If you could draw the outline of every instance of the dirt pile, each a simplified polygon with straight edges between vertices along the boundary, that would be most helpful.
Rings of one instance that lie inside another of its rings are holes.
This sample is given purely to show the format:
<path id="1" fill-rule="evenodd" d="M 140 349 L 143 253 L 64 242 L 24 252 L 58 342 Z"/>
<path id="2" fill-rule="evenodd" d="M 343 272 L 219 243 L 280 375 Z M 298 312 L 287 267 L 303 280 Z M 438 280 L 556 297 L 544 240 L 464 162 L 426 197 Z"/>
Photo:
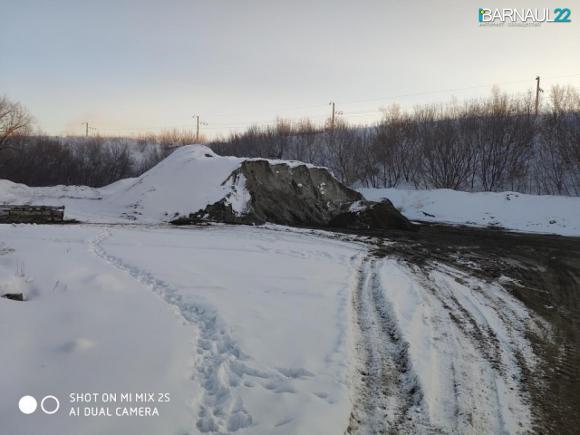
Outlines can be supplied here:
<path id="1" fill-rule="evenodd" d="M 340 212 L 333 217 L 328 223 L 328 226 L 335 228 L 342 228 L 360 230 L 367 230 L 371 229 L 380 230 L 390 229 L 413 230 L 417 228 L 407 220 L 393 205 L 390 201 L 386 199 L 380 202 L 363 200 L 348 204 L 343 204 L 340 209 Z"/>
<path id="2" fill-rule="evenodd" d="M 379 202 L 366 201 L 361 194 L 347 187 L 334 178 L 327 169 L 293 162 L 273 162 L 265 160 L 245 160 L 221 185 L 230 187 L 231 192 L 222 199 L 188 216 L 183 216 L 171 223 L 178 224 L 197 224 L 207 222 L 220 222 L 236 224 L 262 224 L 267 222 L 295 226 L 306 226 L 337 227 L 357 229 L 411 229 L 412 225 L 389 201 Z"/>

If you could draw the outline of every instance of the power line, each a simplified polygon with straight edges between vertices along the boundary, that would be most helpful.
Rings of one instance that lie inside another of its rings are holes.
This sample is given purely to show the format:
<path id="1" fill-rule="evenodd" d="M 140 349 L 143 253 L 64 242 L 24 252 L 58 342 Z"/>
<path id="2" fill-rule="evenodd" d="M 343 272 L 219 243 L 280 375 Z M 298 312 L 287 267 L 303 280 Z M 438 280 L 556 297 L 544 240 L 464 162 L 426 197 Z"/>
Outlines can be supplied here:
<path id="1" fill-rule="evenodd" d="M 384 102 L 406 98 L 420 96 L 433 95 L 445 93 L 452 94 L 456 92 L 460 92 L 477 89 L 487 88 L 491 88 L 495 86 L 501 86 L 526 83 L 530 83 L 530 79 L 522 80 L 498 82 L 471 86 L 420 92 L 394 95 L 377 98 L 358 100 L 342 101 L 342 105 L 349 105 L 367 102 Z M 346 116 L 357 116 L 369 114 L 377 114 L 381 111 L 378 107 L 371 109 L 365 109 L 361 111 L 348 111 L 342 112 Z M 549 76 L 543 79 L 554 79 L 563 78 L 580 77 L 580 74 L 569 74 L 571 75 Z M 223 126 L 240 125 L 270 124 L 270 123 L 254 121 L 244 123 L 226 124 Z M 312 107 L 321 108 L 325 106 L 321 105 L 319 106 L 309 106 Z M 236 113 L 230 113 L 231 117 Z M 216 116 L 220 115 L 212 115 Z"/>
<path id="2" fill-rule="evenodd" d="M 368 102 L 385 102 L 412 97 L 460 92 L 477 89 L 525 83 L 530 83 L 530 79 L 524 80 L 508 81 L 461 87 L 393 95 L 376 98 L 357 100 L 343 101 L 340 105 L 345 106 Z M 272 121 L 272 117 L 267 121 L 254 120 L 243 122 L 220 122 L 208 124 L 200 122 L 199 115 L 195 115 L 196 121 L 195 129 L 196 133 L 196 138 L 200 138 L 200 124 L 204 126 L 208 130 L 228 130 L 239 129 L 255 125 L 260 125 L 264 126 L 275 125 L 277 121 Z M 150 132 L 154 130 L 177 128 L 187 128 L 191 129 L 191 124 L 172 124 L 174 125 L 150 126 L 127 128 L 103 128 L 98 130 L 110 132 Z M 380 113 L 380 108 L 370 108 L 360 110 L 339 112 L 348 117 L 360 117 Z M 325 105 L 312 105 L 283 109 L 279 107 L 278 111 L 306 110 L 316 108 L 322 109 Z M 555 76 L 544 76 L 543 80 L 549 80 L 565 78 L 580 77 L 580 73 L 574 74 Z M 324 119 L 328 119 L 328 115 L 312 115 L 304 114 L 303 118 L 307 118 L 313 120 Z M 337 113 L 335 109 L 335 101 L 332 101 L 333 109 L 331 116 L 331 125 L 333 125 Z M 88 122 L 82 123 L 85 127 L 85 136 L 88 136 L 89 130 L 97 130 L 96 128 L 90 127 Z M 241 113 L 223 113 L 221 114 L 213 114 L 212 117 L 234 116 Z"/>
<path id="3" fill-rule="evenodd" d="M 342 104 L 353 104 L 365 102 L 382 101 L 418 96 L 430 95 L 434 94 L 458 92 L 463 91 L 484 88 L 490 88 L 494 86 L 525 83 L 530 83 L 529 79 L 524 80 L 500 82 L 477 85 L 460 88 L 454 88 L 422 92 L 393 95 L 387 97 L 375 98 L 363 100 L 342 102 Z M 576 77 L 580 77 L 580 73 L 571 75 L 559 76 L 544 77 L 544 79 L 552 79 Z"/>
<path id="4" fill-rule="evenodd" d="M 529 79 L 524 80 L 508 81 L 476 85 L 458 88 L 452 88 L 412 93 L 398 94 L 376 98 L 359 100 L 341 101 L 342 105 L 356 104 L 359 103 L 379 101 L 387 101 L 397 99 L 419 96 L 431 95 L 445 93 L 461 92 L 464 91 L 485 88 L 489 88 L 496 86 L 508 85 L 526 83 L 530 83 Z M 305 110 L 315 108 L 323 109 L 326 105 L 310 105 L 312 106 L 290 107 L 278 107 L 277 111 L 286 111 Z M 244 115 L 248 113 L 236 112 L 228 112 L 230 113 L 212 114 L 212 117 L 216 117 Z M 580 73 L 568 75 L 554 76 L 543 77 L 545 79 L 552 79 L 576 77 L 580 77 Z"/>

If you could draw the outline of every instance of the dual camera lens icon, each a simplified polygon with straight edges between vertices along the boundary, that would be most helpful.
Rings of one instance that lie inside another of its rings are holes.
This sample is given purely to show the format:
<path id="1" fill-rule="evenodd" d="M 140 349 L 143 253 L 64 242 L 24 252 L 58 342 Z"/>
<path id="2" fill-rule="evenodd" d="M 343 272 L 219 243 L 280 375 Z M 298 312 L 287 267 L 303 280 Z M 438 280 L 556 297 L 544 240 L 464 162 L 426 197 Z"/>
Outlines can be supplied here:
<path id="1" fill-rule="evenodd" d="M 45 414 L 50 415 L 55 414 L 58 410 L 60 406 L 60 402 L 55 396 L 51 395 L 46 395 L 40 402 L 40 408 Z M 28 395 L 21 397 L 18 403 L 19 410 L 24 414 L 32 414 L 37 410 L 38 404 L 37 400 L 33 396 Z"/>

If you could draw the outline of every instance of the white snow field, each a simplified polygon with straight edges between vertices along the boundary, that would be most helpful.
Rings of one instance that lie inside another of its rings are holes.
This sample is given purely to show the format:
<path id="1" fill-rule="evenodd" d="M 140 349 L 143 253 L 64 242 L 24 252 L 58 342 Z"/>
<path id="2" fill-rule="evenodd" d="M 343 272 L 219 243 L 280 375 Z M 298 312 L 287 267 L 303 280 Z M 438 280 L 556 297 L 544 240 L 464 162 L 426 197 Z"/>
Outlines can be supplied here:
<path id="1" fill-rule="evenodd" d="M 414 190 L 391 188 L 383 189 L 363 188 L 358 190 L 369 200 L 389 199 L 408 219 L 416 220 L 466 225 L 500 227 L 515 231 L 555 234 L 566 236 L 580 236 L 580 197 L 573 197 L 523 194 L 515 192 L 480 192 L 476 193 L 457 191 L 448 189 Z"/>
<path id="2" fill-rule="evenodd" d="M 0 386 L 0 432 L 8 434 L 137 434 L 246 433 L 251 434 L 342 433 L 346 427 L 351 407 L 349 384 L 349 299 L 363 248 L 358 245 L 295 233 L 245 227 L 216 227 L 193 229 L 138 227 L 1 225 L 0 238 L 3 242 L 0 258 L 0 287 L 3 291 L 23 291 L 28 301 L 22 302 L 0 299 Z M 160 417 L 67 417 L 69 392 L 128 392 L 170 392 L 172 403 L 159 406 Z M 20 414 L 17 409 L 18 398 L 27 394 L 37 397 L 52 394 L 60 398 L 64 410 L 53 416 Z"/>

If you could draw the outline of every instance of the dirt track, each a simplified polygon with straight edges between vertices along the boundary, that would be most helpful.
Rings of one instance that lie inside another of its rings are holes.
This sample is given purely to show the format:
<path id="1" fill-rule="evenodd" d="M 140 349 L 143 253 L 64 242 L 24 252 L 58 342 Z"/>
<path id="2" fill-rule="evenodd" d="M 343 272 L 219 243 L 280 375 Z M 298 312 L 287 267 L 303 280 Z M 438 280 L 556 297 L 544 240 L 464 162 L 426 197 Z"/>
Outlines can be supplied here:
<path id="1" fill-rule="evenodd" d="M 401 335 L 382 290 L 376 267 L 375 258 L 367 257 L 361 267 L 356 291 L 353 297 L 354 318 L 359 332 L 356 336 L 359 365 L 357 369 L 361 376 L 357 391 L 358 400 L 351 414 L 350 423 L 346 433 L 353 434 L 380 434 L 401 432 L 410 433 L 420 428 L 424 433 L 431 432 L 427 422 L 423 421 L 421 413 L 421 390 L 410 367 L 410 363 L 407 353 L 408 344 L 401 339 Z"/>
<path id="2" fill-rule="evenodd" d="M 539 368 L 526 374 L 526 385 L 532 400 L 532 408 L 535 430 L 539 433 L 570 434 L 577 433 L 580 426 L 580 238 L 568 238 L 556 236 L 512 233 L 494 230 L 426 224 L 417 232 L 391 231 L 387 233 L 357 232 L 358 236 L 367 235 L 369 244 L 377 244 L 373 254 L 379 257 L 392 257 L 401 259 L 415 265 L 424 266 L 435 261 L 455 267 L 484 280 L 498 280 L 501 276 L 513 279 L 501 283 L 528 307 L 550 324 L 552 328 L 552 337 L 549 341 L 531 333 L 529 338 L 542 362 Z M 385 245 L 381 242 L 384 238 L 397 243 Z"/>

